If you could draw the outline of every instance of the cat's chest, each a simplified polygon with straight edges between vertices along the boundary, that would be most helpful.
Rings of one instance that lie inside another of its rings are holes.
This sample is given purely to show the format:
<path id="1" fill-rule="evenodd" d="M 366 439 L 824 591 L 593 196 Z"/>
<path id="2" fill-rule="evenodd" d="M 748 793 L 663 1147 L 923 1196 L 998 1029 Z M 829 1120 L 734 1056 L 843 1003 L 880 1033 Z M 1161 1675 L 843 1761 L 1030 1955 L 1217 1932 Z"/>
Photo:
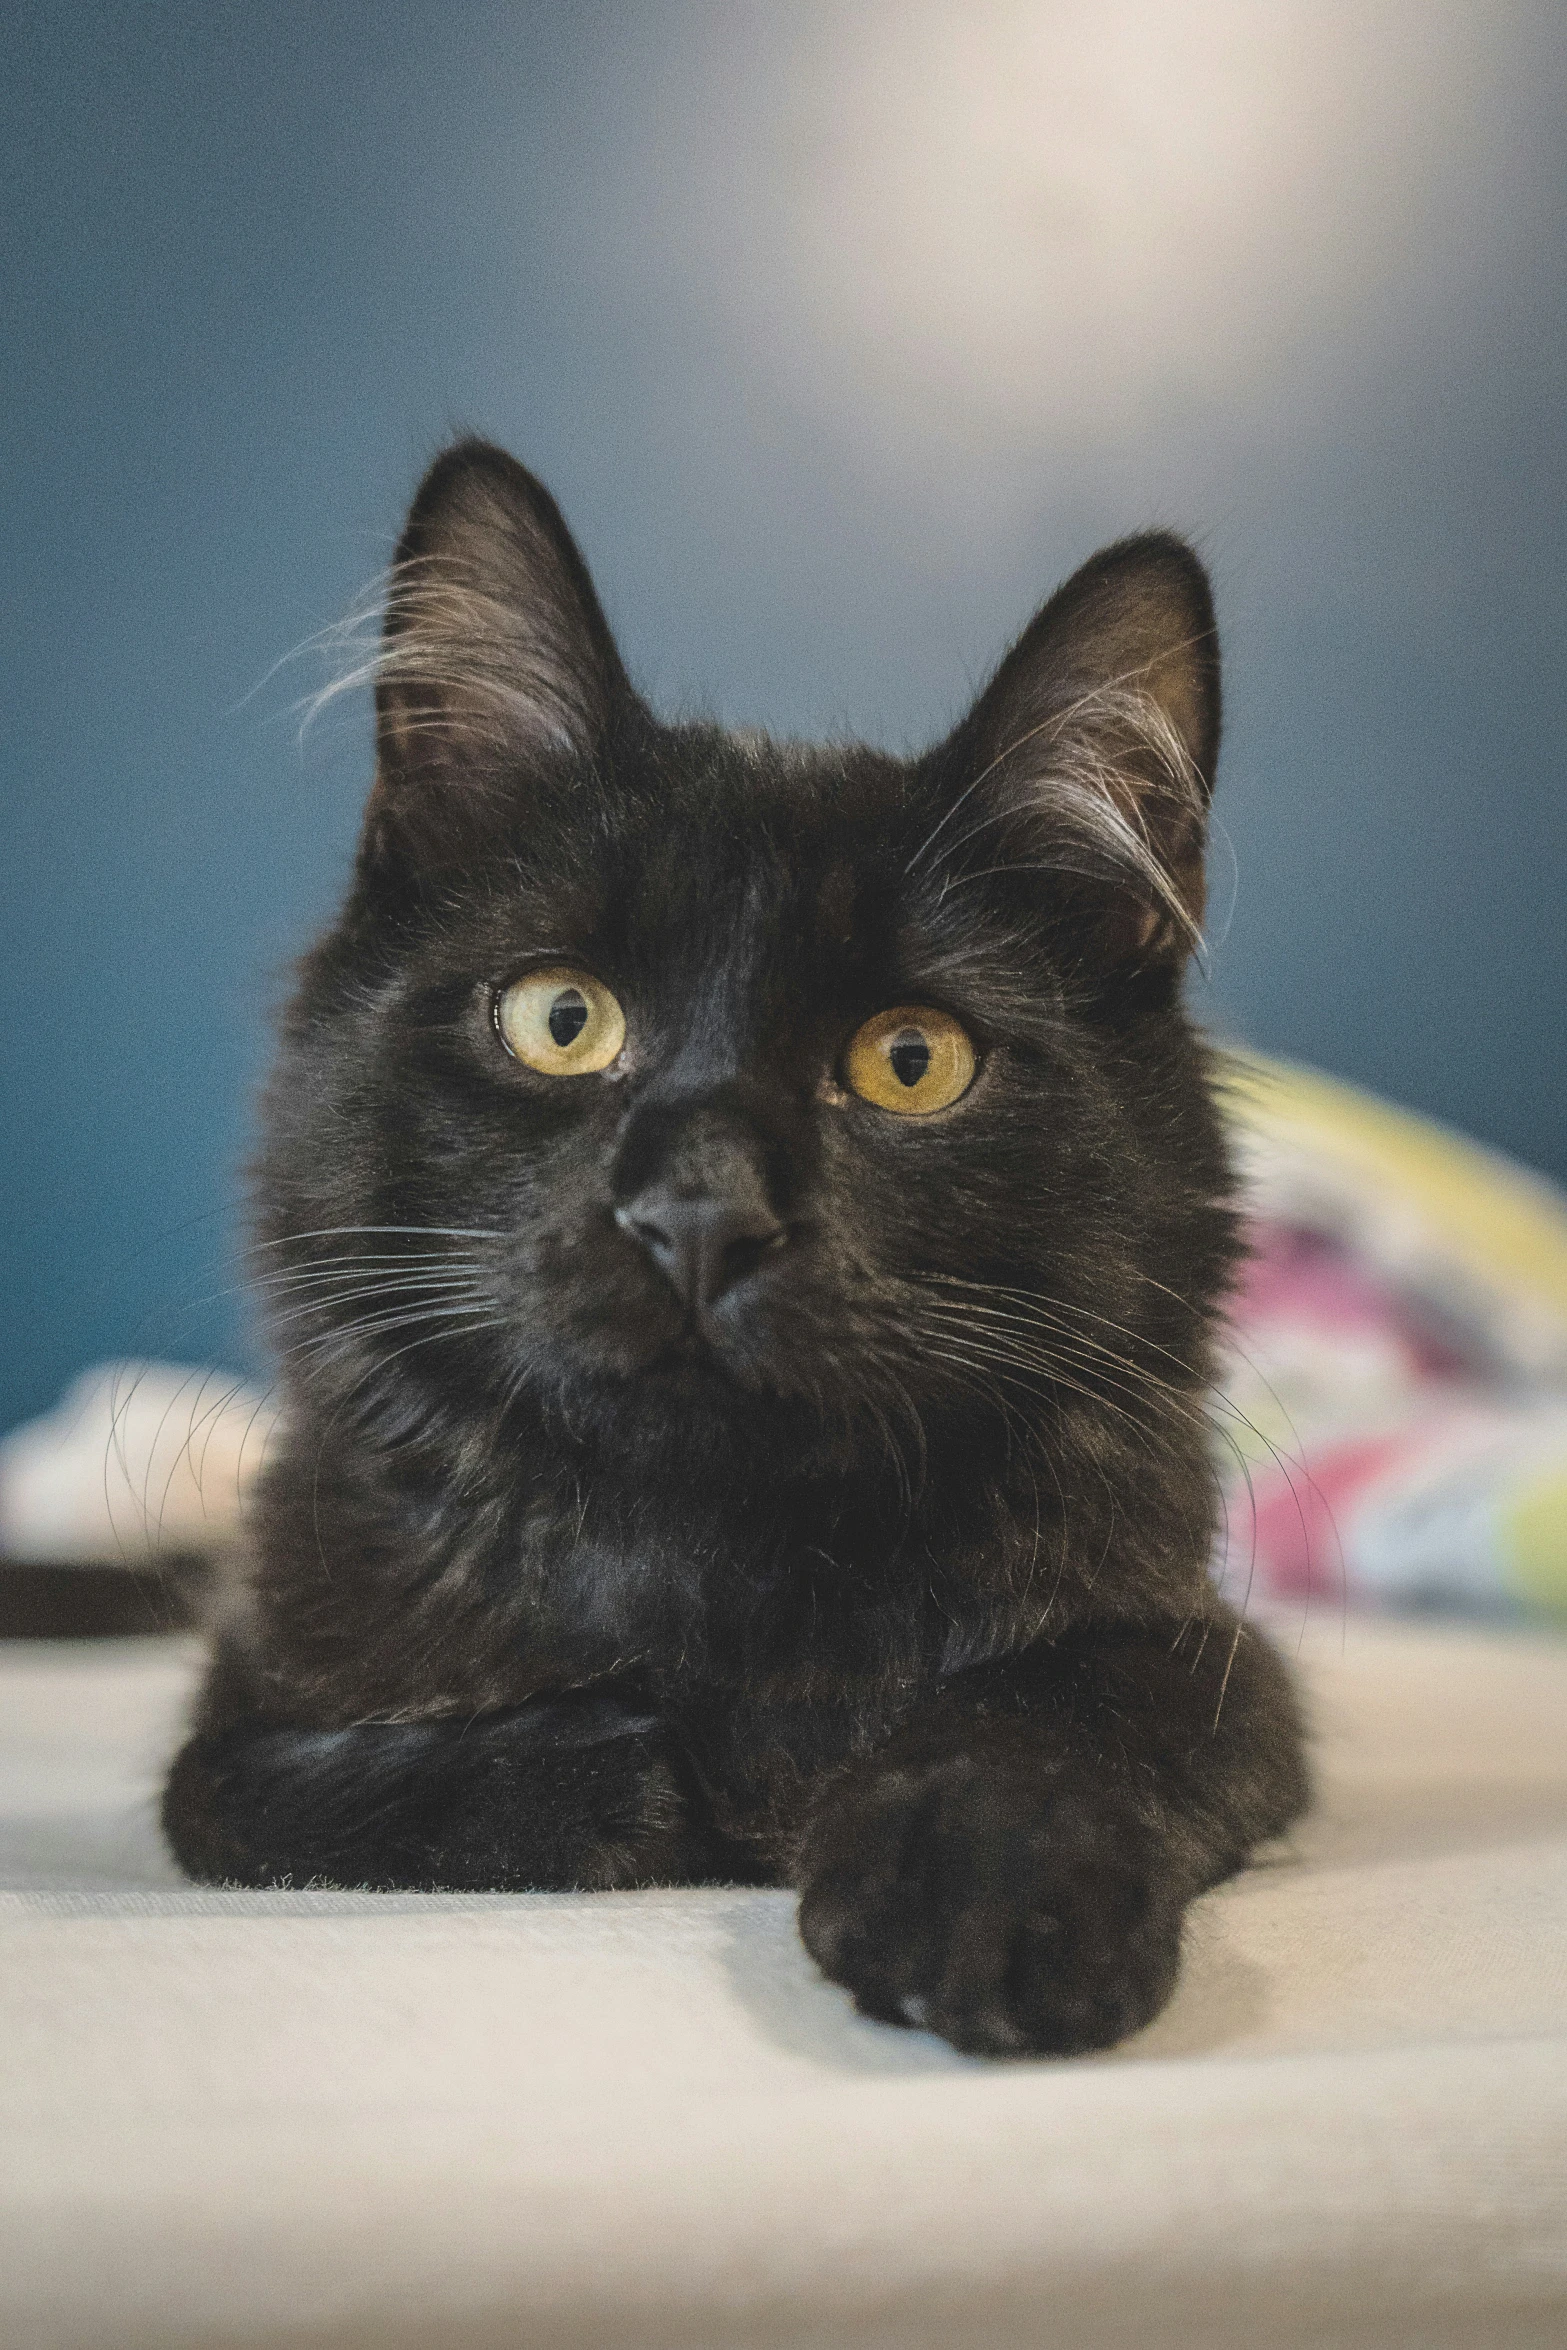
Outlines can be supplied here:
<path id="1" fill-rule="evenodd" d="M 536 1493 L 485 1570 L 498 1604 L 497 1623 L 516 1656 L 554 1681 L 635 1673 L 668 1694 L 698 1686 L 728 1692 L 732 1700 L 814 1708 L 929 1679 L 1014 1642 L 1021 1628 L 1017 1597 L 1034 1570 L 1035 1527 L 1022 1527 L 1004 1492 L 992 1487 L 935 1527 L 870 1488 L 777 1485 L 760 1498 L 641 1481 L 576 1478 Z"/>
<path id="2" fill-rule="evenodd" d="M 761 1505 L 698 1492 L 660 1493 L 656 1482 L 533 1474 L 522 1493 L 473 1495 L 454 1478 L 441 1489 L 383 1492 L 360 1542 L 342 1525 L 330 1578 L 305 1571 L 317 1555 L 307 1541 L 277 1554 L 303 1568 L 268 1580 L 270 1642 L 289 1681 L 318 1688 L 327 1711 L 408 1716 L 489 1709 L 599 1683 L 636 1684 L 673 1711 L 691 1703 L 717 1719 L 753 1720 L 745 1752 L 768 1752 L 808 1770 L 820 1735 L 836 1750 L 855 1733 L 823 1726 L 896 1711 L 899 1694 L 1011 1639 L 995 1577 L 1005 1582 L 1006 1533 L 995 1512 L 957 1555 L 867 1495 L 774 1490 Z"/>
<path id="3" fill-rule="evenodd" d="M 589 1494 L 565 1525 L 558 1514 L 527 1532 L 525 1577 L 536 1631 L 546 1648 L 606 1671 L 636 1669 L 663 1687 L 702 1682 L 751 1690 L 775 1685 L 781 1702 L 814 1701 L 820 1687 L 911 1666 L 925 1639 L 926 1603 L 918 1575 L 901 1566 L 887 1538 L 827 1542 L 821 1529 L 780 1509 L 777 1520 L 745 1510 L 661 1511 L 646 1503 L 628 1512 L 614 1494 L 599 1501 Z"/>

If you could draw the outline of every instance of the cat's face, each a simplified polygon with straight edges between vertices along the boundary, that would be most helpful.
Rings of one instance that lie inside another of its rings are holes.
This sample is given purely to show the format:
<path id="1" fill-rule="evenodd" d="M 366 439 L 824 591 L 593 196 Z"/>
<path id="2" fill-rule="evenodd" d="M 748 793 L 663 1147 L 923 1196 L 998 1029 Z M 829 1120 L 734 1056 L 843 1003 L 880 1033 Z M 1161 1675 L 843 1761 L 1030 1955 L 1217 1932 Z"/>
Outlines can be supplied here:
<path id="1" fill-rule="evenodd" d="M 1047 1373 L 1070 1378 L 1094 1332 L 1138 1311 L 1137 1285 L 1189 1172 L 1191 1103 L 1158 1101 L 1182 1083 L 1177 971 L 1199 902 L 1201 823 L 1217 721 L 1210 615 L 1192 559 L 1166 541 L 1137 542 L 1049 606 L 951 742 L 920 763 L 657 724 L 628 688 L 576 554 L 538 485 L 493 451 L 443 459 L 416 504 L 394 589 L 379 690 L 381 758 L 355 893 L 343 925 L 312 963 L 274 1095 L 264 1203 L 275 1233 L 375 1232 L 397 1288 L 353 1346 L 402 1353 L 403 1378 L 452 1379 L 703 1440 L 728 1416 L 798 1445 L 806 1428 L 912 1444 L 931 1415 L 1001 1415 Z M 345 1289 L 341 1329 L 372 1318 Z"/>

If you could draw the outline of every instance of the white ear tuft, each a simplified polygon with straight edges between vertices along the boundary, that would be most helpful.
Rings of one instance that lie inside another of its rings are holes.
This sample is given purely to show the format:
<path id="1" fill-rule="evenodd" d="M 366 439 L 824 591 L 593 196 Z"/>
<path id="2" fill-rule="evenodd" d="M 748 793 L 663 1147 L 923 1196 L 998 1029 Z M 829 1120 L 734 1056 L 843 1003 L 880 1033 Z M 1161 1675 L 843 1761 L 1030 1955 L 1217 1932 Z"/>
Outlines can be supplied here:
<path id="1" fill-rule="evenodd" d="M 389 787 L 422 773 L 548 757 L 590 758 L 618 696 L 630 690 L 587 570 L 552 498 L 528 472 L 500 449 L 470 440 L 448 450 L 429 471 L 415 499 L 393 568 L 374 669 L 381 779 Z"/>
<path id="2" fill-rule="evenodd" d="M 1108 548 L 1078 572 L 1037 615 L 939 757 L 948 804 L 911 863 L 1046 872 L 1105 891 L 1123 909 L 1111 925 L 1117 940 L 1145 957 L 1184 953 L 1199 940 L 1203 908 L 1203 852 L 1220 722 L 1218 652 L 1211 596 L 1202 566 L 1181 540 L 1152 533 Z"/>

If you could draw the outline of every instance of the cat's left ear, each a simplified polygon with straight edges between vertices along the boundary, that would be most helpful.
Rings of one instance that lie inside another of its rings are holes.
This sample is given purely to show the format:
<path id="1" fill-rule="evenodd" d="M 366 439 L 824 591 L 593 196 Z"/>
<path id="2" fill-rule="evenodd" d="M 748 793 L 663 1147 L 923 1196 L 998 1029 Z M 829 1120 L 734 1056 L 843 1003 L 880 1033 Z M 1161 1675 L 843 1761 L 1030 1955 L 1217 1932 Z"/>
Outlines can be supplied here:
<path id="1" fill-rule="evenodd" d="M 1180 960 L 1199 938 L 1204 906 L 1203 850 L 1220 734 L 1220 652 L 1207 573 L 1189 546 L 1171 534 L 1149 533 L 1120 542 L 1090 559 L 1037 614 L 938 758 L 947 807 L 914 862 L 1050 873 L 1093 901 L 1111 954 L 1143 961 Z"/>
<path id="2" fill-rule="evenodd" d="M 499 447 L 468 439 L 451 446 L 431 467 L 416 493 L 394 561 L 376 662 L 377 782 L 368 833 L 440 820 L 439 808 L 480 790 L 486 778 L 544 762 L 590 759 L 621 704 L 634 698 L 587 569 L 553 498 L 525 468 Z"/>

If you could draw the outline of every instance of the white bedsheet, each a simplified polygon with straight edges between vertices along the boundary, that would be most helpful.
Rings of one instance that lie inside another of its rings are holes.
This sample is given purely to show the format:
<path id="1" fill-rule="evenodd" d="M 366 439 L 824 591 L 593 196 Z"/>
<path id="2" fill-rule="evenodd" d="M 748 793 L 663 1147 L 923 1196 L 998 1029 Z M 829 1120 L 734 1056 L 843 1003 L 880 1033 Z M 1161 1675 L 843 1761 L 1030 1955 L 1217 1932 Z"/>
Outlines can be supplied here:
<path id="1" fill-rule="evenodd" d="M 1178 1997 L 1154 2027 L 1108 2058 L 994 2065 L 857 2017 L 798 1947 L 788 1897 L 754 1891 L 466 1898 L 220 1893 L 183 1887 L 156 1844 L 151 1797 L 193 1670 L 185 1643 L 17 1644 L 0 1654 L 0 2338 L 8 2348 L 290 2344 L 362 2350 L 703 2346 L 1163 2345 L 1468 2350 L 1567 2343 L 1567 1644 L 1321 1620 L 1302 1644 L 1320 1730 L 1321 1806 L 1284 1854 L 1199 1905 Z"/>

